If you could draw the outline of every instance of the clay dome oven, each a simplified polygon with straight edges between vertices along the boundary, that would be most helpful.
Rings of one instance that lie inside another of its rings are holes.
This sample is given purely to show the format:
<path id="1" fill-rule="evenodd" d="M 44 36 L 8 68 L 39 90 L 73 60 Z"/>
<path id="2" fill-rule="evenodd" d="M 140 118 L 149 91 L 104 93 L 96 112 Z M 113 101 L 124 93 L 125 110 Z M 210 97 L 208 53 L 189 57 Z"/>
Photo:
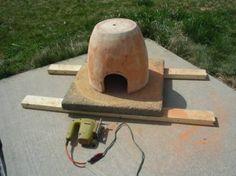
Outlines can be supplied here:
<path id="1" fill-rule="evenodd" d="M 129 93 L 134 92 L 144 87 L 147 83 L 149 78 L 147 50 L 144 41 L 142 34 L 138 26 L 134 21 L 127 19 L 118 18 L 114 18 L 103 21 L 97 24 L 94 28 L 90 38 L 89 45 L 87 61 L 88 65 L 88 70 L 89 84 L 96 90 L 100 92 L 105 92 L 106 88 L 104 83 L 107 76 L 118 75 L 126 79 L 127 83 L 127 92 Z"/>

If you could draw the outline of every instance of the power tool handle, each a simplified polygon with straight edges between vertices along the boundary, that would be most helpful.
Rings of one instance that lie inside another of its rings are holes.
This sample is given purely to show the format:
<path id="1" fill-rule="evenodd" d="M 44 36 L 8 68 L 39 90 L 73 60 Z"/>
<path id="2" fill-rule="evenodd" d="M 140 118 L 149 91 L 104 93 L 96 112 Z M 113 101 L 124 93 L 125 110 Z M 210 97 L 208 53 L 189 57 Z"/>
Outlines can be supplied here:
<path id="1" fill-rule="evenodd" d="M 76 127 L 77 122 L 73 120 L 72 120 L 69 125 L 67 131 L 66 137 L 67 143 L 70 141 L 71 141 L 72 136 Z"/>

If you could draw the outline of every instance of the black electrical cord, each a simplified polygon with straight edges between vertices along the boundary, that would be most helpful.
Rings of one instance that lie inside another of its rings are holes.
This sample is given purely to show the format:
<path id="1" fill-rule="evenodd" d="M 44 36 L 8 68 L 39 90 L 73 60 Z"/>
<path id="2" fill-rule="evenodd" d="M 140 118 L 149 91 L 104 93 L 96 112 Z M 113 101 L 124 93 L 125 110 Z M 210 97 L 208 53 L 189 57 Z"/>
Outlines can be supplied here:
<path id="1" fill-rule="evenodd" d="M 110 144 L 105 150 L 103 153 L 103 158 L 112 147 L 115 143 L 117 139 L 117 134 L 120 129 L 124 126 L 128 127 L 129 130 L 132 138 L 132 140 L 141 153 L 142 154 L 142 158 L 138 169 L 136 175 L 137 176 L 138 176 L 141 170 L 145 159 L 145 155 L 143 151 L 139 145 L 137 143 L 134 138 L 134 136 L 132 130 L 128 124 L 126 123 L 122 123 L 116 128 L 115 132 L 115 136 L 113 140 Z"/>
<path id="2" fill-rule="evenodd" d="M 132 138 L 132 140 L 141 153 L 142 154 L 142 158 L 136 174 L 136 176 L 138 176 L 141 170 L 144 163 L 145 158 L 145 154 L 144 153 L 140 146 L 138 145 L 134 138 L 134 134 L 133 134 L 132 130 L 128 124 L 123 122 L 119 125 L 118 126 L 115 131 L 115 136 L 111 143 L 109 145 L 104 151 L 103 153 L 98 153 L 91 158 L 87 161 L 88 162 L 91 164 L 93 164 L 95 163 L 104 157 L 106 157 L 105 156 L 115 143 L 117 139 L 117 134 L 120 129 L 124 126 L 128 127 L 129 130 Z M 73 160 L 73 157 L 71 156 L 70 155 L 67 148 L 68 142 L 68 140 L 65 145 L 65 149 L 68 159 L 74 164 L 79 167 L 85 167 L 86 163 L 86 162 L 80 162 Z"/>

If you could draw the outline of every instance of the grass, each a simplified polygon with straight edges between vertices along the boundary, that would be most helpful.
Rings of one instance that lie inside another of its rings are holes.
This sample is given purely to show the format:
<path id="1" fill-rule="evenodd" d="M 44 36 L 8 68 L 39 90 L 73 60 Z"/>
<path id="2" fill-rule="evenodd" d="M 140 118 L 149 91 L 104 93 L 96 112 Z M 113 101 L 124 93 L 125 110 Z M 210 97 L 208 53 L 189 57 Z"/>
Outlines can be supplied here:
<path id="1" fill-rule="evenodd" d="M 10 0 L 0 0 L 0 78 L 2 78 L 34 68 L 86 53 L 88 44 L 89 37 L 95 24 L 100 21 L 108 18 L 117 17 L 129 18 L 136 21 L 139 25 L 142 31 L 144 36 L 152 39 L 173 52 L 194 64 L 205 69 L 210 73 L 223 80 L 232 87 L 236 88 L 236 2 L 232 0 L 186 0 L 182 1 L 172 0 L 126 0 L 122 1 L 108 0 L 51 0 L 31 0 L 26 1 Z"/>

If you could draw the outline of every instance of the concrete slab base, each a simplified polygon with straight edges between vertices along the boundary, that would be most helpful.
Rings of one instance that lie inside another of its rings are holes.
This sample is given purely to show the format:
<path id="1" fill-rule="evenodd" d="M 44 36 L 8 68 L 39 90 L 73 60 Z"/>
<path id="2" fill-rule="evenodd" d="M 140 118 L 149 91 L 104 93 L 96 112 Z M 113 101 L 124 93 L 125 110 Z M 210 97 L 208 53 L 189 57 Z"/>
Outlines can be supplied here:
<path id="1" fill-rule="evenodd" d="M 127 92 L 111 92 L 101 93 L 95 90 L 90 86 L 88 78 L 87 69 L 86 63 L 80 70 L 77 74 L 75 79 L 72 84 L 69 90 L 65 96 L 62 102 L 62 108 L 69 110 L 75 110 L 89 112 L 99 112 L 123 114 L 134 115 L 143 115 L 158 116 L 162 115 L 162 112 L 163 88 L 164 62 L 161 60 L 154 61 L 150 59 L 149 64 L 149 81 L 147 85 L 139 91 L 132 93 L 128 94 Z"/>

